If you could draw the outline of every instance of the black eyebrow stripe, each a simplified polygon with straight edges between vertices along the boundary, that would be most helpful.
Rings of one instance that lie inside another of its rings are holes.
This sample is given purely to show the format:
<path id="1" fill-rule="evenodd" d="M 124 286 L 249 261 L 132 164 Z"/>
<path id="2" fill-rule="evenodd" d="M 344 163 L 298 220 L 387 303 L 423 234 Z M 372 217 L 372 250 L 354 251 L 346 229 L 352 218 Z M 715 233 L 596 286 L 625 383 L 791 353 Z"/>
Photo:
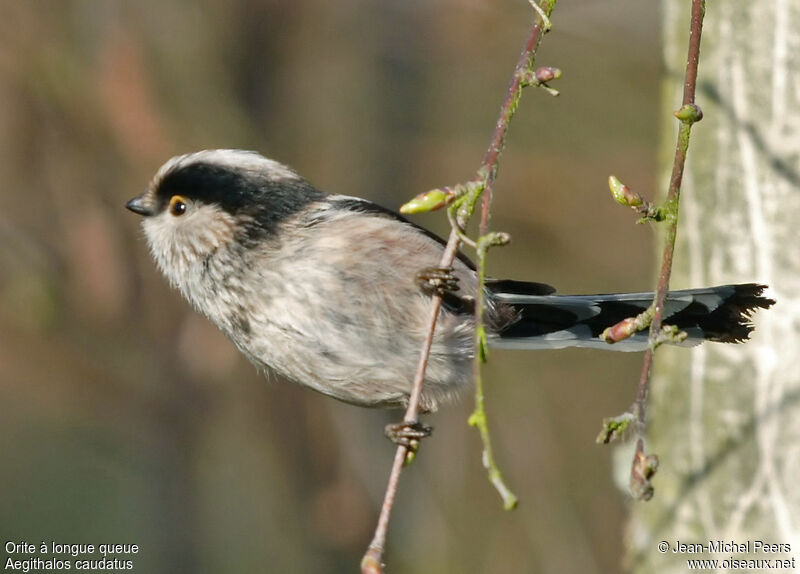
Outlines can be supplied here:
<path id="1" fill-rule="evenodd" d="M 276 233 L 279 224 L 300 212 L 310 204 L 323 199 L 326 195 L 301 178 L 274 179 L 256 171 L 238 169 L 234 167 L 204 162 L 196 162 L 186 165 L 178 166 L 164 175 L 154 191 L 159 211 L 163 209 L 173 195 L 180 195 L 203 203 L 217 205 L 234 216 L 249 216 L 255 224 L 247 227 L 247 233 L 255 238 Z"/>

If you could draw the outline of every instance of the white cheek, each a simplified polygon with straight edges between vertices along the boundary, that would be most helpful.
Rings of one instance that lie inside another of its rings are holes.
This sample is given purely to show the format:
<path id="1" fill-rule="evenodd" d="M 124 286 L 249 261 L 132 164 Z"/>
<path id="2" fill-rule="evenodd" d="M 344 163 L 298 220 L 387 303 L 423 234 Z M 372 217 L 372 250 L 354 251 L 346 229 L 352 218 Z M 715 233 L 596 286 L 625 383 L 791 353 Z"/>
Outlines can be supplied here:
<path id="1" fill-rule="evenodd" d="M 179 238 L 169 215 L 162 214 L 157 216 L 146 218 L 142 224 L 150 251 L 159 269 L 169 280 L 173 286 L 177 286 L 178 278 L 181 274 L 180 267 L 184 258 L 179 255 L 185 248 L 179 245 Z"/>
<path id="2" fill-rule="evenodd" d="M 175 217 L 166 212 L 144 219 L 143 228 L 152 254 L 159 268 L 172 284 L 180 288 L 186 294 L 187 285 L 196 279 L 205 258 L 233 239 L 236 222 L 234 218 L 219 208 L 205 205 L 206 206 L 193 206 L 183 215 Z"/>

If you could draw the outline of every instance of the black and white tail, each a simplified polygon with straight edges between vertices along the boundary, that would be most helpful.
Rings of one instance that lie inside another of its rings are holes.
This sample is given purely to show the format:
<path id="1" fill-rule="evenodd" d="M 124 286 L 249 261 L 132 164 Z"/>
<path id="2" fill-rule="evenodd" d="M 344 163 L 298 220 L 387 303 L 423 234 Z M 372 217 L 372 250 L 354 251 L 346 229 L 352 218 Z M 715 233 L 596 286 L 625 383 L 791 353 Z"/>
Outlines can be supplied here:
<path id="1" fill-rule="evenodd" d="M 647 348 L 647 330 L 620 342 L 609 345 L 599 337 L 605 329 L 628 317 L 636 316 L 652 303 L 654 293 L 642 293 L 566 296 L 547 294 L 526 294 L 525 284 L 516 282 L 499 282 L 489 286 L 493 297 L 518 309 L 519 319 L 489 340 L 492 347 L 510 349 L 552 349 L 570 347 L 586 347 L 617 351 L 641 351 Z M 761 295 L 766 286 L 757 284 L 741 284 L 706 288 L 669 291 L 666 298 L 663 319 L 664 325 L 675 325 L 689 335 L 680 346 L 694 346 L 706 340 L 729 343 L 746 341 L 754 327 L 749 318 L 756 309 L 770 307 L 775 301 Z M 542 293 L 545 286 L 533 283 L 527 293 Z"/>

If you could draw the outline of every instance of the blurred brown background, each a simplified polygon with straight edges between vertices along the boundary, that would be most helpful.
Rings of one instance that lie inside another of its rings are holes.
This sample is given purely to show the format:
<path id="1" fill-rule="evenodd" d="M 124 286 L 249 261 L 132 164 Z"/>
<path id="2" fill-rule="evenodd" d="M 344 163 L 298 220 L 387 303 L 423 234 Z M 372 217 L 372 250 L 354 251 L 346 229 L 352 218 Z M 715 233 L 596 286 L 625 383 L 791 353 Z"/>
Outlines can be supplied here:
<path id="1" fill-rule="evenodd" d="M 381 428 L 402 415 L 358 409 L 258 374 L 221 335 L 168 288 L 150 260 L 135 216 L 122 209 L 126 200 L 141 191 L 160 164 L 174 154 L 214 147 L 251 148 L 291 165 L 324 190 L 362 196 L 394 208 L 419 191 L 468 179 L 479 165 L 532 14 L 527 2 L 384 0 L 32 1 L 1 0 L 0 44 L 0 538 L 6 540 L 139 544 L 135 571 L 151 573 L 354 572 L 371 536 L 394 450 Z M 529 354 L 494 352 L 488 370 L 488 404 L 499 462 L 522 503 L 515 513 L 505 513 L 481 466 L 478 434 L 466 425 L 472 398 L 428 419 L 437 430 L 402 481 L 387 556 L 392 572 L 618 572 L 627 499 L 612 483 L 610 450 L 593 444 L 602 418 L 622 412 L 632 400 L 640 356 L 577 350 Z M 536 62 L 563 68 L 559 99 L 533 89 L 526 92 L 510 135 L 495 195 L 493 227 L 513 234 L 512 246 L 492 253 L 491 274 L 550 282 L 566 293 L 649 289 L 652 272 L 651 232 L 610 201 L 604 180 L 611 172 L 653 197 L 660 72 L 658 16 L 653 2 L 562 0 Z M 448 229 L 442 213 L 415 219 L 443 234 Z"/>

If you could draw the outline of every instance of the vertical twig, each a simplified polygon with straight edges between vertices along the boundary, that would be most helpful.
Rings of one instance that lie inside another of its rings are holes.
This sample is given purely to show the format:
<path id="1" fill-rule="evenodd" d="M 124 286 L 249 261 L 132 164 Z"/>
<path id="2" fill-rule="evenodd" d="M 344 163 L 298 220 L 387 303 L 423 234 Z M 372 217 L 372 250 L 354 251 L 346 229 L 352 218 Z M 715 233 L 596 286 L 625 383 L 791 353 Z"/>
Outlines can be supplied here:
<path id="1" fill-rule="evenodd" d="M 506 244 L 509 239 L 506 233 L 489 233 L 487 228 L 479 238 L 477 243 L 478 269 L 478 281 L 475 312 L 476 316 L 475 344 L 476 352 L 473 364 L 473 373 L 475 389 L 475 407 L 469 418 L 469 424 L 476 427 L 479 431 L 483 447 L 482 462 L 488 473 L 489 479 L 502 498 L 505 510 L 513 510 L 518 505 L 518 498 L 508 487 L 503 480 L 501 471 L 495 461 L 488 426 L 488 421 L 485 409 L 485 400 L 482 375 L 482 364 L 487 358 L 487 345 L 483 315 L 485 300 L 484 290 L 485 280 L 486 257 L 489 246 Z M 488 205 L 484 203 L 484 214 L 488 209 Z"/>
<path id="2" fill-rule="evenodd" d="M 486 193 L 484 201 L 485 208 L 482 214 L 481 229 L 488 228 L 488 207 L 493 183 L 497 175 L 499 157 L 502 150 L 510 121 L 513 116 L 519 101 L 525 76 L 523 72 L 529 69 L 546 28 L 540 17 L 534 20 L 521 54 L 518 60 L 487 152 L 478 173 L 485 174 L 484 189 Z M 383 503 L 372 541 L 361 562 L 362 574 L 380 574 L 382 570 L 382 558 L 388 531 L 388 525 L 397 492 L 400 476 L 409 451 L 405 446 L 398 446 L 394 459 Z M 440 295 L 433 295 L 426 334 L 421 350 L 404 421 L 411 423 L 417 422 L 420 396 L 442 301 Z M 451 231 L 439 265 L 442 269 L 451 267 L 456 257 L 461 241 L 460 231 L 454 226 Z M 557 0 L 543 0 L 541 10 L 549 17 Z M 475 196 L 472 200 L 474 205 L 479 196 Z"/>
<path id="3" fill-rule="evenodd" d="M 702 119 L 702 113 L 695 103 L 695 99 L 702 27 L 705 8 L 705 0 L 692 0 L 691 26 L 687 62 L 685 74 L 682 106 L 675 114 L 681 122 L 679 128 L 672 172 L 664 210 L 667 224 L 667 233 L 658 283 L 653 305 L 654 311 L 649 333 L 648 348 L 644 357 L 634 408 L 637 431 L 639 438 L 631 476 L 631 490 L 637 498 L 648 499 L 652 496 L 652 486 L 648 483 L 654 469 L 648 473 L 646 467 L 653 467 L 658 461 L 652 457 L 644 456 L 643 441 L 646 419 L 646 404 L 651 376 L 654 351 L 658 345 L 661 334 L 664 301 L 669 287 L 677 229 L 680 192 L 692 124 Z"/>

